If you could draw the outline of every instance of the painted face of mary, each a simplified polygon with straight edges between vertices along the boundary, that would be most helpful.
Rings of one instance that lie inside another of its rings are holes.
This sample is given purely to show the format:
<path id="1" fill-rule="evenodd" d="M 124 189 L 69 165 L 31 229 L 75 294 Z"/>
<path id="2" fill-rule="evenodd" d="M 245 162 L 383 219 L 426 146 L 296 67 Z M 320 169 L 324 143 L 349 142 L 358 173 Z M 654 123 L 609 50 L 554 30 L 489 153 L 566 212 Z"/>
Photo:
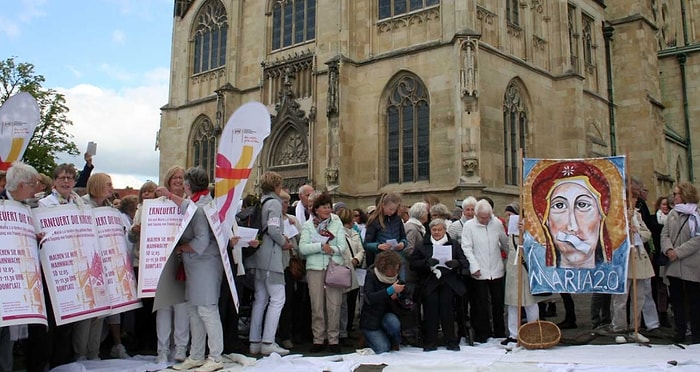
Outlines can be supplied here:
<path id="1" fill-rule="evenodd" d="M 596 192 L 592 192 L 587 183 L 580 180 L 562 181 L 555 185 L 551 192 L 548 201 L 549 207 L 546 225 L 559 255 L 558 266 L 565 268 L 595 268 L 595 253 L 599 243 L 603 215 L 600 208 L 599 198 Z"/>

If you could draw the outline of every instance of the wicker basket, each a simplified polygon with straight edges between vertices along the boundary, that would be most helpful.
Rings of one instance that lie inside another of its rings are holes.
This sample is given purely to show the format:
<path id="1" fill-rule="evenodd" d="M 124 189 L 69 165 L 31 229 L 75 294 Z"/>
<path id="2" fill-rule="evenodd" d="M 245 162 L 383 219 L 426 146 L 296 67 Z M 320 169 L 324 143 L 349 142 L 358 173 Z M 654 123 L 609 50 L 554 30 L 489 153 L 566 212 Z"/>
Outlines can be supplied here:
<path id="1" fill-rule="evenodd" d="M 521 326 L 518 332 L 518 341 L 525 349 L 544 349 L 552 347 L 559 343 L 561 336 L 561 332 L 556 324 L 548 321 L 539 321 L 527 323 Z"/>

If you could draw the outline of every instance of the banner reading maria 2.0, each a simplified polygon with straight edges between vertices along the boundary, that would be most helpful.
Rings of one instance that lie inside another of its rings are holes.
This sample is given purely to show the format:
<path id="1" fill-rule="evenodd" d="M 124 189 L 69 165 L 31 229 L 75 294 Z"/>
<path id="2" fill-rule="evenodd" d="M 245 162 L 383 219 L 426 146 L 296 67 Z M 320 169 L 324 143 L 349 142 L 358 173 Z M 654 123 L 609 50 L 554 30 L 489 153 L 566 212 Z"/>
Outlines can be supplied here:
<path id="1" fill-rule="evenodd" d="M 524 253 L 532 293 L 625 293 L 628 265 L 629 245 L 625 185 L 625 157 L 616 157 L 579 159 L 523 159 L 523 182 Z"/>

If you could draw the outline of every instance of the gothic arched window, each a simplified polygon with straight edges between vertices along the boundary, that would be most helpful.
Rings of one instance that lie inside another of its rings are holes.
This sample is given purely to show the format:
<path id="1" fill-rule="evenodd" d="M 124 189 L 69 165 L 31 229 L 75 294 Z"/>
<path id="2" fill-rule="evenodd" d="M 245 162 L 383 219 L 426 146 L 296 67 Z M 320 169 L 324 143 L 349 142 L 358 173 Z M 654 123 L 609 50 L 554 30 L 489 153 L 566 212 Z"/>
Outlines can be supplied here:
<path id="1" fill-rule="evenodd" d="M 523 157 L 525 157 L 525 142 L 527 130 L 527 113 L 520 89 L 513 81 L 507 87 L 504 97 L 503 115 L 504 129 L 504 152 L 505 184 L 510 185 L 519 185 L 519 150 L 522 149 L 523 153 Z"/>
<path id="2" fill-rule="evenodd" d="M 390 18 L 435 5 L 439 4 L 441 0 L 379 0 L 379 19 Z"/>
<path id="3" fill-rule="evenodd" d="M 316 4 L 316 0 L 275 0 L 272 9 L 272 50 L 276 50 L 315 39 Z"/>
<path id="4" fill-rule="evenodd" d="M 406 74 L 400 77 L 390 86 L 386 109 L 387 159 L 387 183 L 399 183 L 429 180 L 430 173 L 429 152 L 430 109 L 428 93 L 422 82 L 413 75 Z"/>
<path id="5" fill-rule="evenodd" d="M 211 121 L 205 117 L 201 117 L 194 125 L 190 136 L 191 162 L 192 166 L 200 166 L 206 170 L 212 183 L 214 180 L 214 173 L 217 149 L 217 138 Z"/>
<path id="6" fill-rule="evenodd" d="M 224 66 L 226 62 L 226 52 L 228 25 L 226 10 L 220 0 L 211 0 L 204 5 L 196 17 L 196 26 L 194 30 L 193 73 L 196 74 L 218 68 Z"/>

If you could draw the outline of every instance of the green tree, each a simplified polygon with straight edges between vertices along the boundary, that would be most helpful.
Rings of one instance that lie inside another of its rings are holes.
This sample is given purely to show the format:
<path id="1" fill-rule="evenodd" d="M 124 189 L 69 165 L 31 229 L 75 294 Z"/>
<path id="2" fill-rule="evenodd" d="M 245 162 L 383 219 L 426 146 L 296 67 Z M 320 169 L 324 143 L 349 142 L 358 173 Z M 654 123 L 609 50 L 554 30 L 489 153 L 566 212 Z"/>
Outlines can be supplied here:
<path id="1" fill-rule="evenodd" d="M 42 86 L 45 81 L 44 75 L 36 74 L 33 63 L 16 63 L 14 56 L 0 62 L 0 105 L 13 95 L 21 91 L 29 92 L 37 101 L 40 108 L 41 118 L 34 132 L 23 157 L 24 162 L 33 166 L 40 172 L 50 175 L 57 166 L 56 161 L 58 153 L 65 153 L 76 156 L 80 152 L 72 139 L 72 135 L 67 132 L 67 128 L 73 124 L 66 116 L 70 109 L 65 105 L 64 95 Z"/>

